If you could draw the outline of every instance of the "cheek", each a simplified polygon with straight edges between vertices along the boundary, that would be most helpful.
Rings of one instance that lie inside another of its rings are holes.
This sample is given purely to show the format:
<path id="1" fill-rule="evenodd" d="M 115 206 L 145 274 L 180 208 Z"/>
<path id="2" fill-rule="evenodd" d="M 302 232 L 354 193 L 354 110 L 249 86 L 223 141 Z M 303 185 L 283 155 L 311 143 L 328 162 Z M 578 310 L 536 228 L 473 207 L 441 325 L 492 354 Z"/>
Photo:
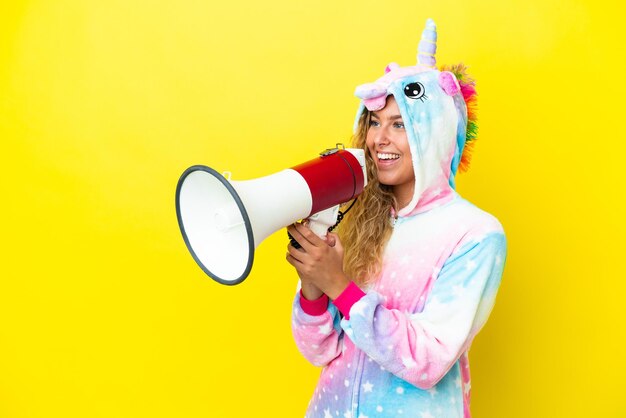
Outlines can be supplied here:
<path id="1" fill-rule="evenodd" d="M 394 142 L 395 142 L 396 146 L 401 153 L 405 155 L 410 155 L 410 149 L 407 136 L 405 131 L 401 133 L 399 133 Z"/>
<path id="2" fill-rule="evenodd" d="M 412 156 L 406 135 L 405 134 L 403 140 L 399 144 L 399 150 L 408 158 L 405 158 L 404 163 L 403 174 L 408 178 L 413 178 L 414 174 Z"/>
<path id="3" fill-rule="evenodd" d="M 408 179 L 412 179 L 415 177 L 415 173 L 414 173 L 412 160 L 409 158 L 404 160 L 404 165 L 403 172 L 403 176 Z"/>
<path id="4" fill-rule="evenodd" d="M 372 136 L 371 136 L 368 131 L 368 135 L 367 133 L 365 144 L 367 148 L 370 152 L 371 153 L 374 146 L 374 141 Z"/>

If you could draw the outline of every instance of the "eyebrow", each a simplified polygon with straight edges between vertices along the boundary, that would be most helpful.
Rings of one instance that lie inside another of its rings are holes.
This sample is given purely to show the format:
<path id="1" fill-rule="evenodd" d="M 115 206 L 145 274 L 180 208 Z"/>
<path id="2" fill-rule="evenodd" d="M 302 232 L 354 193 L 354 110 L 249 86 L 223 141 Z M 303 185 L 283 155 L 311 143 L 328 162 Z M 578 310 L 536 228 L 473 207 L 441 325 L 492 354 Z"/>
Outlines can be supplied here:
<path id="1" fill-rule="evenodd" d="M 389 120 L 393 120 L 402 119 L 402 116 L 400 115 L 393 115 L 388 118 Z M 378 119 L 380 119 L 380 118 L 377 113 L 373 112 L 372 113 L 372 117 L 374 117 Z"/>

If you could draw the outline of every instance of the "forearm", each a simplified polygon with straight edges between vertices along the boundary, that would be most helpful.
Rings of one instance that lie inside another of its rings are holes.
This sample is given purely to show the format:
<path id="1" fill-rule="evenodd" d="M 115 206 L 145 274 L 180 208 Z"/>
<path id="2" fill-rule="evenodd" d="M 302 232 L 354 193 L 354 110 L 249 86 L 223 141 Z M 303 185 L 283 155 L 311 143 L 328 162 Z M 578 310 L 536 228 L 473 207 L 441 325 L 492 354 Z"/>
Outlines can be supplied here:
<path id="1" fill-rule="evenodd" d="M 492 234 L 470 242 L 460 247 L 444 264 L 427 298 L 423 310 L 411 313 L 386 307 L 384 297 L 376 292 L 370 292 L 349 307 L 350 319 L 342 322 L 342 327 L 353 342 L 371 358 L 392 373 L 420 388 L 427 389 L 437 383 L 468 348 L 473 338 L 485 323 L 493 306 L 501 278 L 506 249 L 504 235 Z M 338 307 L 343 310 L 347 309 L 339 303 Z"/>
<path id="2" fill-rule="evenodd" d="M 326 307 L 322 312 L 320 308 L 317 312 L 310 311 L 308 312 L 302 307 L 311 305 L 304 302 L 300 294 L 295 299 L 293 308 L 292 327 L 293 334 L 297 347 L 302 354 L 308 361 L 317 366 L 322 366 L 327 364 L 340 354 L 342 331 L 339 325 L 339 314 L 335 306 L 328 303 L 328 299 L 325 295 L 321 296 L 326 300 Z"/>

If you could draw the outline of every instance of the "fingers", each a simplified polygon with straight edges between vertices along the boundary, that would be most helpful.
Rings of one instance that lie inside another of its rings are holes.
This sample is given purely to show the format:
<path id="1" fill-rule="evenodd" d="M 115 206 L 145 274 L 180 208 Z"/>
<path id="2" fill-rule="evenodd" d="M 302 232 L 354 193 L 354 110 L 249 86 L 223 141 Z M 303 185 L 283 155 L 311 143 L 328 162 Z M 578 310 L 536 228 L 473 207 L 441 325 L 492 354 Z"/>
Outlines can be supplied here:
<path id="1" fill-rule="evenodd" d="M 288 244 L 287 252 L 286 257 L 287 262 L 291 264 L 296 270 L 302 280 L 303 275 L 307 270 L 305 262 L 305 258 L 307 257 L 307 253 L 301 249 L 297 249 L 290 244 Z"/>
<path id="2" fill-rule="evenodd" d="M 308 245 L 308 242 L 302 235 L 295 227 L 295 224 L 292 224 L 286 227 L 288 232 L 295 241 L 297 241 L 300 246 L 303 247 L 303 243 L 304 244 Z"/>
<path id="3" fill-rule="evenodd" d="M 287 243 L 287 253 L 293 257 L 293 258 L 301 263 L 304 261 L 303 256 L 304 258 L 306 253 L 303 249 L 299 248 L 295 248 L 290 242 L 288 245 Z"/>
<path id="4" fill-rule="evenodd" d="M 286 228 L 296 241 L 303 247 L 305 251 L 309 251 L 316 247 L 318 247 L 327 244 L 307 227 L 299 223 L 294 224 L 290 225 Z"/>
<path id="5" fill-rule="evenodd" d="M 289 248 L 289 250 L 286 254 L 286 260 L 294 267 L 298 270 L 303 266 L 302 262 L 292 254 L 291 250 Z M 293 249 L 297 252 L 298 250 Z M 289 247 L 293 248 L 292 246 Z"/>

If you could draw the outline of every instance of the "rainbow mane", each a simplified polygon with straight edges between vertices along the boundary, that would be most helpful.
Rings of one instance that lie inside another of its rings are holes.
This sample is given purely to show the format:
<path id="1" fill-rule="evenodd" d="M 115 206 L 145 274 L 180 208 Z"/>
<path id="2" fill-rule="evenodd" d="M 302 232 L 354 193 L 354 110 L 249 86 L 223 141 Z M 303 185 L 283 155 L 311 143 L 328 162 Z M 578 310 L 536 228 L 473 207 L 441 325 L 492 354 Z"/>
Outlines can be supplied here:
<path id="1" fill-rule="evenodd" d="M 477 117 L 477 93 L 475 87 L 475 80 L 468 74 L 466 65 L 462 63 L 450 65 L 443 65 L 439 71 L 448 71 L 454 74 L 458 80 L 467 110 L 467 123 L 465 143 L 459 165 L 459 172 L 466 172 L 469 168 L 475 142 L 477 139 L 478 130 Z"/>

